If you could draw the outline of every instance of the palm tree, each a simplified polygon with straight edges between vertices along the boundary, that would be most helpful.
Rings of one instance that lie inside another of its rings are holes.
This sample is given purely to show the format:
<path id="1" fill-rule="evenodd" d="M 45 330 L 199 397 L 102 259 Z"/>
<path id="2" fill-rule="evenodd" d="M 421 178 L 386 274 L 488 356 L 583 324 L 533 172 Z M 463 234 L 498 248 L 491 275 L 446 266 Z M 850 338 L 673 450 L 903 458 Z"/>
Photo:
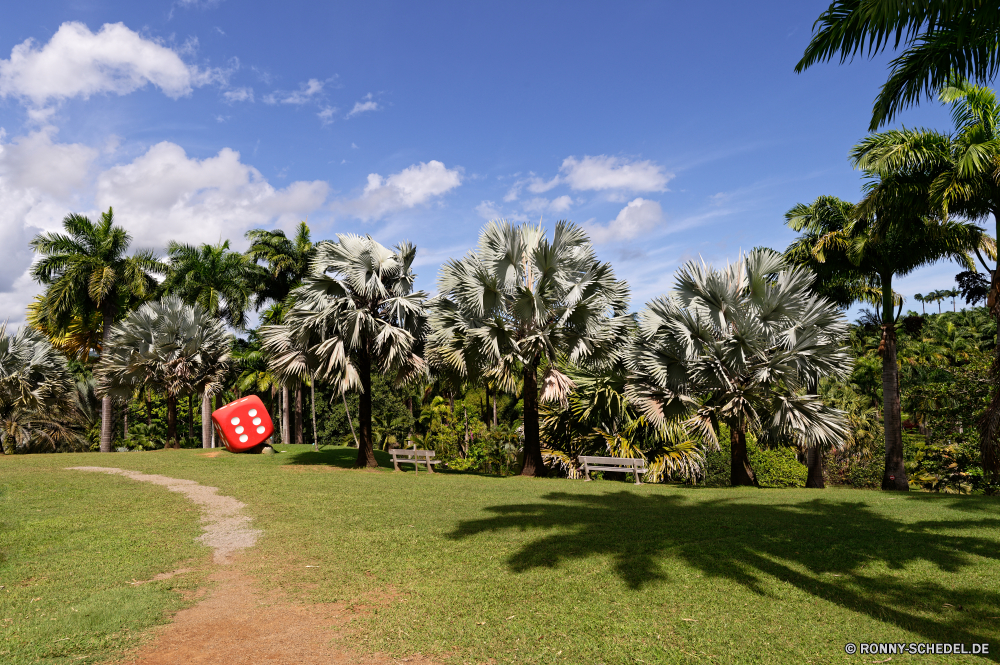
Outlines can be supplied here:
<path id="1" fill-rule="evenodd" d="M 169 270 L 163 286 L 165 292 L 177 295 L 188 304 L 197 305 L 210 315 L 219 318 L 236 330 L 245 330 L 254 284 L 256 280 L 255 271 L 256 265 L 240 252 L 229 251 L 229 240 L 214 245 L 204 244 L 197 247 L 172 241 L 168 245 Z M 212 439 L 212 429 L 211 416 L 213 395 L 206 391 L 202 396 L 202 443 L 205 448 L 210 447 Z"/>
<path id="2" fill-rule="evenodd" d="M 299 286 L 309 273 L 311 263 L 315 254 L 315 246 L 311 241 L 310 230 L 306 222 L 302 220 L 296 228 L 294 237 L 290 238 L 281 230 L 252 229 L 245 236 L 252 242 L 246 254 L 252 261 L 266 264 L 266 270 L 259 273 L 255 284 L 257 310 L 266 303 L 271 302 L 262 319 L 267 323 L 280 324 L 291 303 L 288 298 L 292 290 Z M 285 443 L 291 443 L 290 393 L 288 384 L 282 386 L 282 438 Z M 295 438 L 297 443 L 302 443 L 302 381 L 296 381 Z"/>
<path id="3" fill-rule="evenodd" d="M 66 234 L 54 233 L 41 234 L 32 239 L 31 247 L 42 256 L 32 267 L 31 276 L 46 288 L 38 307 L 37 320 L 43 329 L 54 335 L 64 335 L 81 326 L 91 327 L 100 324 L 102 344 L 101 354 L 108 342 L 112 325 L 131 308 L 154 294 L 158 286 L 152 275 L 165 273 L 165 267 L 150 250 L 142 250 L 127 256 L 131 238 L 125 229 L 114 224 L 113 211 L 110 207 L 97 224 L 79 214 L 70 214 L 62 221 Z M 109 396 L 102 400 L 100 451 L 112 452 L 113 423 L 112 402 Z"/>
<path id="4" fill-rule="evenodd" d="M 558 370 L 557 363 L 563 360 L 573 364 L 609 361 L 630 320 L 626 313 L 629 296 L 627 283 L 616 279 L 610 264 L 599 262 L 585 231 L 569 222 L 557 222 L 551 241 L 541 226 L 514 226 L 503 220 L 489 222 L 481 232 L 478 250 L 442 266 L 439 278 L 440 296 L 432 303 L 432 336 L 428 356 L 436 363 L 467 378 L 493 379 L 501 390 L 514 392 L 519 374 L 523 379 L 524 449 L 523 476 L 540 476 L 546 473 L 540 447 L 537 371 L 544 360 L 548 364 L 543 381 L 542 400 L 561 400 L 573 386 L 568 377 Z"/>
<path id="5" fill-rule="evenodd" d="M 888 48 L 897 48 L 903 43 L 906 49 L 890 63 L 890 76 L 877 97 L 869 130 L 874 132 L 902 109 L 919 102 L 921 95 L 931 96 L 956 76 L 989 84 L 1000 68 L 1000 52 L 997 48 L 997 38 L 1000 31 L 1000 8 L 996 3 L 964 0 L 938 0 L 934 2 L 901 2 L 897 0 L 834 0 L 815 23 L 813 37 L 794 71 L 801 72 L 814 64 L 839 57 L 841 63 L 865 52 L 871 57 Z"/>
<path id="6" fill-rule="evenodd" d="M 812 204 L 798 204 L 785 213 L 786 225 L 801 234 L 785 250 L 784 256 L 790 264 L 808 268 L 818 276 L 812 289 L 844 310 L 859 301 L 877 306 L 881 301 L 881 290 L 870 273 L 866 273 L 849 258 L 846 253 L 837 251 L 838 238 L 852 223 L 853 204 L 832 196 L 820 196 Z M 806 488 L 825 488 L 824 455 L 827 452 L 814 445 L 805 451 L 808 470 Z M 819 394 L 820 386 L 816 383 L 808 386 L 809 394 Z M 902 297 L 894 294 L 898 303 L 902 304 Z"/>
<path id="7" fill-rule="evenodd" d="M 691 261 L 677 272 L 674 292 L 651 301 L 639 315 L 638 333 L 631 341 L 625 360 L 633 380 L 626 393 L 638 410 L 656 427 L 664 428 L 680 421 L 709 444 L 718 447 L 717 426 L 727 424 L 731 437 L 732 485 L 757 485 L 747 452 L 747 434 L 755 434 L 762 443 L 837 448 L 848 433 L 842 412 L 827 407 L 818 395 L 805 392 L 822 377 L 846 378 L 853 363 L 845 345 L 848 333 L 846 318 L 833 303 L 812 291 L 815 276 L 808 269 L 790 265 L 776 251 L 758 248 L 721 271 Z"/>
<path id="8" fill-rule="evenodd" d="M 926 310 L 925 305 L 928 300 L 922 294 L 918 293 L 914 295 L 914 300 L 921 303 L 922 307 L 922 314 L 926 316 Z"/>
<path id="9" fill-rule="evenodd" d="M 71 427 L 78 418 L 75 400 L 75 386 L 65 358 L 39 332 L 25 326 L 12 335 L 7 335 L 7 326 L 4 322 L 0 327 L 0 446 L 5 454 L 44 447 L 54 451 L 61 444 L 72 442 L 80 437 Z"/>
<path id="10" fill-rule="evenodd" d="M 167 296 L 159 300 L 148 303 L 131 313 L 111 331 L 105 351 L 95 373 L 98 380 L 98 390 L 104 396 L 130 398 L 141 390 L 149 388 L 164 392 L 167 400 L 167 441 L 177 441 L 177 399 L 185 395 L 215 391 L 228 369 L 230 362 L 230 341 L 221 320 L 198 305 L 189 305 L 177 296 Z"/>
<path id="11" fill-rule="evenodd" d="M 270 354 L 272 371 L 282 379 L 318 379 L 334 383 L 339 392 L 358 388 L 360 433 L 357 467 L 377 467 L 373 450 L 371 373 L 375 369 L 391 376 L 399 387 L 426 376 L 426 365 L 420 355 L 426 327 L 425 307 L 426 293 L 412 290 L 415 277 L 412 267 L 417 248 L 404 241 L 391 250 L 369 237 L 343 233 L 336 242 L 324 241 L 317 243 L 310 276 L 290 294 L 294 304 L 284 315 L 284 322 L 262 327 L 261 332 L 265 350 Z"/>

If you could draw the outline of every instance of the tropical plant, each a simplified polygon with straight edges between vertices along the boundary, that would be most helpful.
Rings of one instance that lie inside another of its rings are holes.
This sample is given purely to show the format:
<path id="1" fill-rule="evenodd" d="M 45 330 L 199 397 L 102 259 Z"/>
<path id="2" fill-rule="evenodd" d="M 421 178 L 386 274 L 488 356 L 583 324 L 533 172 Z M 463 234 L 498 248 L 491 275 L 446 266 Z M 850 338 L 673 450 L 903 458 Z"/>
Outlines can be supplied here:
<path id="1" fill-rule="evenodd" d="M 101 395 L 129 399 L 144 389 L 153 389 L 165 394 L 167 405 L 167 440 L 177 442 L 177 399 L 186 395 L 215 391 L 230 365 L 230 340 L 220 319 L 198 305 L 188 305 L 178 296 L 167 296 L 141 306 L 113 328 L 105 351 L 95 373 Z M 203 446 L 208 447 L 209 441 L 203 439 Z"/>
<path id="2" fill-rule="evenodd" d="M 874 56 L 887 48 L 897 49 L 904 44 L 904 51 L 890 63 L 890 75 L 875 101 L 870 132 L 893 119 L 897 111 L 919 102 L 921 96 L 932 96 L 949 81 L 958 76 L 986 84 L 992 80 L 1000 67 L 1000 55 L 997 48 L 997 36 L 1000 31 L 1000 8 L 995 3 L 978 0 L 938 0 L 922 2 L 905 2 L 898 0 L 834 0 L 813 26 L 813 37 L 794 71 L 801 72 L 814 64 L 839 57 L 841 63 L 858 55 Z"/>
<path id="3" fill-rule="evenodd" d="M 41 329 L 56 337 L 69 334 L 96 337 L 93 330 L 82 331 L 100 324 L 102 347 L 96 350 L 101 354 L 108 341 L 112 325 L 129 310 L 155 293 L 158 285 L 152 275 L 165 272 L 165 267 L 151 251 L 143 250 L 127 255 L 132 238 L 123 227 L 114 225 L 113 211 L 110 207 L 97 224 L 79 214 L 70 214 L 62 221 L 65 232 L 40 234 L 32 240 L 31 246 L 41 257 L 31 268 L 32 277 L 46 288 L 33 316 Z M 109 396 L 102 401 L 100 451 L 112 452 L 113 422 L 112 403 Z"/>
<path id="4" fill-rule="evenodd" d="M 818 395 L 806 393 L 806 388 L 824 377 L 845 378 L 850 372 L 851 358 L 845 346 L 848 324 L 836 306 L 812 290 L 815 277 L 808 269 L 790 265 L 776 251 L 758 248 L 721 271 L 691 261 L 677 272 L 674 292 L 651 301 L 639 315 L 638 334 L 632 341 L 625 360 L 633 379 L 625 394 L 653 426 L 664 428 L 679 421 L 713 448 L 717 448 L 719 424 L 727 425 L 731 434 L 731 484 L 752 486 L 757 482 L 747 453 L 747 434 L 755 434 L 760 445 L 792 445 L 825 449 L 839 447 L 848 431 L 842 413 L 825 405 Z"/>
<path id="5" fill-rule="evenodd" d="M 892 279 L 943 259 L 954 260 L 967 269 L 974 269 L 971 253 L 986 253 L 995 257 L 996 244 L 976 223 L 965 221 L 953 221 L 947 218 L 947 205 L 939 194 L 942 174 L 946 173 L 948 162 L 937 157 L 950 151 L 950 139 L 934 133 L 895 130 L 869 136 L 853 148 L 851 157 L 855 166 L 865 171 L 868 179 L 865 199 L 855 208 L 853 229 L 844 236 L 846 250 L 856 263 L 877 276 L 882 286 L 891 288 Z M 895 329 L 892 303 L 883 298 L 883 338 L 880 347 L 884 365 L 883 388 L 886 443 L 886 463 L 883 489 L 907 490 L 908 486 L 903 460 Z M 945 297 L 935 292 L 929 295 L 938 302 Z M 933 155 L 925 160 L 922 155 Z"/>
<path id="6" fill-rule="evenodd" d="M 426 326 L 424 291 L 412 291 L 416 274 L 411 270 L 417 249 L 406 241 L 389 250 L 369 236 L 342 234 L 337 242 L 323 241 L 317 244 L 311 275 L 291 295 L 295 302 L 285 315 L 283 323 L 261 327 L 264 349 L 269 353 L 271 370 L 282 380 L 313 378 L 333 383 L 339 393 L 356 388 L 359 392 L 359 446 L 357 466 L 375 467 L 372 424 L 372 369 L 392 376 L 397 387 L 413 382 L 426 375 L 426 365 L 420 354 Z"/>
<path id="7" fill-rule="evenodd" d="M 974 306 L 981 302 L 986 302 L 990 289 L 990 281 L 982 273 L 967 270 L 959 273 L 955 276 L 959 293 L 968 305 Z"/>
<path id="8" fill-rule="evenodd" d="M 78 419 L 76 411 L 74 383 L 65 358 L 38 332 L 26 326 L 21 328 L 13 335 L 7 335 L 7 326 L 4 322 L 0 327 L 0 446 L 5 454 L 35 450 L 55 450 L 61 446 L 79 441 L 78 433 L 72 427 Z"/>
<path id="9" fill-rule="evenodd" d="M 926 297 L 919 293 L 914 295 L 914 300 L 921 303 L 922 307 L 922 314 L 926 316 L 926 309 L 925 305 L 928 300 Z"/>
<path id="10" fill-rule="evenodd" d="M 434 366 L 446 368 L 468 379 L 494 381 L 500 390 L 514 393 L 519 375 L 523 380 L 524 476 L 540 476 L 546 473 L 539 440 L 538 371 L 543 361 L 547 363 L 541 399 L 563 401 L 574 384 L 556 367 L 558 362 L 598 364 L 612 360 L 616 340 L 621 340 L 630 320 L 625 311 L 629 300 L 627 283 L 616 279 L 611 264 L 599 262 L 585 231 L 568 221 L 557 222 L 551 241 L 541 226 L 513 225 L 500 219 L 486 224 L 481 233 L 477 250 L 443 265 L 439 277 L 440 296 L 432 302 L 432 334 L 427 355 Z"/>

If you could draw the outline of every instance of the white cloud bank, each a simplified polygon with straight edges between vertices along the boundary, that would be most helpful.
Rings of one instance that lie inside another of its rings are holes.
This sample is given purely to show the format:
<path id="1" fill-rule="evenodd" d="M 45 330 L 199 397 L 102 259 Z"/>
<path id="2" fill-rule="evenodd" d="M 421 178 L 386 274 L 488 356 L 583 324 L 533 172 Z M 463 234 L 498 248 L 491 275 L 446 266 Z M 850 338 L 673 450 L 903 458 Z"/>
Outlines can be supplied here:
<path id="1" fill-rule="evenodd" d="M 596 191 L 611 190 L 619 192 L 663 192 L 674 174 L 665 171 L 664 167 L 650 160 L 632 161 L 619 157 L 604 155 L 592 156 L 586 155 L 581 159 L 571 156 L 563 160 L 559 174 L 548 180 L 531 174 L 529 178 L 516 181 L 510 188 L 504 197 L 505 202 L 517 201 L 523 188 L 534 194 L 541 194 L 549 191 L 560 185 L 565 185 L 576 191 Z M 527 204 L 537 208 L 539 199 L 531 199 Z M 555 200 L 565 200 L 569 197 L 559 197 Z"/>
<path id="2" fill-rule="evenodd" d="M 0 60 L 0 96 L 28 99 L 36 106 L 73 97 L 87 98 L 100 93 L 128 94 L 150 84 L 161 89 L 164 94 L 175 99 L 190 94 L 194 87 L 224 80 L 225 73 L 217 69 L 203 69 L 185 63 L 174 50 L 134 32 L 121 23 L 105 24 L 96 34 L 81 22 L 65 22 L 46 44 L 40 47 L 31 38 L 14 47 L 8 60 Z"/>
<path id="3" fill-rule="evenodd" d="M 242 162 L 239 153 L 227 148 L 204 160 L 190 158 L 179 145 L 164 141 L 153 146 L 135 160 L 101 169 L 102 151 L 85 145 L 54 142 L 54 129 L 48 128 L 4 142 L 0 133 L 0 319 L 9 318 L 13 325 L 23 321 L 25 307 L 39 289 L 26 274 L 33 257 L 28 244 L 38 232 L 61 231 L 61 221 L 69 212 L 80 212 L 95 219 L 99 212 L 113 205 L 117 221 L 132 234 L 134 248 L 148 247 L 161 251 L 169 239 L 192 243 L 214 243 L 226 238 L 239 242 L 247 229 L 257 227 L 288 226 L 321 207 L 328 196 L 328 184 L 322 181 L 295 182 L 282 189 L 273 188 L 256 168 Z"/>
<path id="4" fill-rule="evenodd" d="M 640 198 L 636 198 L 625 206 L 618 214 L 616 218 L 605 225 L 589 225 L 584 226 L 595 244 L 605 244 L 618 241 L 633 239 L 652 231 L 665 220 L 661 206 L 658 202 Z"/>
<path id="5" fill-rule="evenodd" d="M 412 208 L 425 203 L 458 187 L 462 181 L 461 169 L 449 169 L 440 161 L 432 160 L 410 166 L 395 174 L 384 177 L 376 173 L 369 174 L 365 188 L 360 197 L 335 203 L 334 210 L 367 221 L 383 218 L 388 214 Z"/>

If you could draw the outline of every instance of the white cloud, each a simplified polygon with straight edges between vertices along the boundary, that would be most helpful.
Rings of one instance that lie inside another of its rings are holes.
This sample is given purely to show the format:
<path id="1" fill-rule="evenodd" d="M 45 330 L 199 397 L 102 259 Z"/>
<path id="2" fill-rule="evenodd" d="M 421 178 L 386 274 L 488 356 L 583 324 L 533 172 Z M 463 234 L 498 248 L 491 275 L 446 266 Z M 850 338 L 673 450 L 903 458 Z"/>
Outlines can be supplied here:
<path id="1" fill-rule="evenodd" d="M 322 81 L 318 79 L 312 78 L 305 82 L 300 84 L 299 90 L 290 92 L 282 91 L 277 91 L 268 95 L 264 99 L 265 103 L 272 104 L 282 103 L 283 104 L 302 105 L 314 101 L 328 83 L 336 77 Z"/>
<path id="2" fill-rule="evenodd" d="M 87 26 L 78 22 L 65 22 L 46 44 L 39 48 L 31 38 L 14 47 L 9 60 L 0 60 L 0 96 L 27 98 L 36 106 L 77 96 L 85 98 L 102 93 L 128 94 L 150 84 L 159 88 L 168 96 L 175 99 L 190 94 L 193 88 L 224 79 L 226 73 L 216 69 L 202 70 L 184 63 L 178 53 L 129 29 L 122 23 L 106 24 L 95 34 Z"/>
<path id="3" fill-rule="evenodd" d="M 227 103 L 248 102 L 254 102 L 254 93 L 252 87 L 248 87 L 244 86 L 223 92 L 223 97 Z"/>
<path id="4" fill-rule="evenodd" d="M 339 110 L 335 107 L 326 106 L 322 109 L 317 115 L 321 120 L 324 126 L 334 123 L 334 114 Z"/>
<path id="5" fill-rule="evenodd" d="M 526 188 L 533 193 L 543 193 L 548 191 L 560 184 L 560 180 L 558 176 L 556 176 L 549 181 L 545 181 L 540 178 L 532 178 Z"/>
<path id="6" fill-rule="evenodd" d="M 461 169 L 449 169 L 440 161 L 433 160 L 413 165 L 395 174 L 385 177 L 375 173 L 369 174 L 363 193 L 359 198 L 336 203 L 333 209 L 366 221 L 381 218 L 391 213 L 411 208 L 428 202 L 433 198 L 444 194 L 460 185 L 462 181 Z"/>
<path id="7" fill-rule="evenodd" d="M 658 202 L 640 198 L 636 198 L 625 206 L 618 214 L 616 218 L 605 225 L 585 225 L 586 229 L 595 244 L 605 244 L 610 242 L 633 239 L 654 230 L 664 219 L 662 208 Z"/>
<path id="8" fill-rule="evenodd" d="M 562 195 L 552 200 L 542 197 L 536 197 L 524 202 L 522 206 L 525 211 L 533 213 L 541 213 L 546 212 L 559 213 L 564 212 L 570 208 L 574 202 L 570 196 L 566 195 Z"/>
<path id="9" fill-rule="evenodd" d="M 476 212 L 484 219 L 491 220 L 497 219 L 502 217 L 502 212 L 495 202 L 491 200 L 485 200 L 475 207 Z"/>
<path id="10" fill-rule="evenodd" d="M 638 192 L 661 192 L 666 190 L 667 183 L 673 178 L 673 174 L 665 172 L 663 167 L 649 160 L 632 162 L 618 157 L 602 155 L 598 156 L 585 156 L 579 160 L 572 156 L 565 159 L 560 170 L 563 175 L 561 180 L 575 190 L 592 190 L 623 189 Z"/>
<path id="11" fill-rule="evenodd" d="M 369 92 L 363 99 L 364 101 L 357 101 L 351 111 L 347 114 L 346 118 L 350 118 L 361 113 L 379 110 L 380 106 L 373 99 L 373 95 Z"/>

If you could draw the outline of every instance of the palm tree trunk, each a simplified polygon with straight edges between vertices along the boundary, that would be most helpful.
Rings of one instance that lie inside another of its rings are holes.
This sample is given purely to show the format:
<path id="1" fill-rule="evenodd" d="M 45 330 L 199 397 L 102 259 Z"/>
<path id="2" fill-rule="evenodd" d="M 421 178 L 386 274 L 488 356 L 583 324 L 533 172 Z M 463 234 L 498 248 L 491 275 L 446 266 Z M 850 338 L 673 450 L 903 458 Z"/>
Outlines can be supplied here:
<path id="1" fill-rule="evenodd" d="M 821 489 L 825 488 L 824 469 L 823 455 L 821 450 L 816 446 L 809 447 L 806 452 L 808 472 L 805 488 L 816 488 Z"/>
<path id="2" fill-rule="evenodd" d="M 283 444 L 287 445 L 291 443 L 291 436 L 290 425 L 291 427 L 290 410 L 289 389 L 287 385 L 283 385 L 281 392 L 282 413 L 281 430 L 281 439 Z"/>
<path id="3" fill-rule="evenodd" d="M 101 416 L 100 452 L 113 452 L 113 410 L 112 399 L 110 395 L 102 396 Z M 109 295 L 103 308 L 102 319 L 102 353 L 109 348 L 110 339 L 115 313 L 115 304 Z"/>
<path id="4" fill-rule="evenodd" d="M 174 446 L 177 446 L 177 400 L 176 396 L 167 394 L 167 432 L 166 437 L 168 442 L 172 442 Z"/>
<path id="5" fill-rule="evenodd" d="M 304 429 L 303 406 L 303 396 L 302 383 L 298 381 L 295 391 L 295 443 L 300 445 L 304 444 Z"/>
<path id="6" fill-rule="evenodd" d="M 360 448 L 360 444 L 354 429 L 353 421 L 346 398 L 346 392 L 342 390 L 342 398 L 345 409 L 345 413 L 356 448 Z"/>
<path id="7" fill-rule="evenodd" d="M 523 404 L 524 418 L 523 422 L 524 436 L 524 460 L 521 475 L 533 477 L 545 477 L 546 471 L 540 450 L 538 403 L 537 384 L 537 361 L 527 364 L 524 370 L 523 381 Z"/>
<path id="8" fill-rule="evenodd" d="M 883 389 L 883 414 L 885 438 L 885 469 L 881 486 L 883 490 L 909 491 L 903 456 L 902 430 L 898 372 L 891 283 L 891 275 L 883 275 L 881 280 L 883 295 L 883 338 L 879 348 L 883 361 L 882 375 Z"/>
<path id="9" fill-rule="evenodd" d="M 315 376 L 310 383 L 310 396 L 311 418 L 312 422 L 314 450 L 318 451 L 318 435 L 316 426 L 315 407 Z"/>
<path id="10" fill-rule="evenodd" d="M 148 390 L 144 390 L 144 397 L 146 409 L 146 421 L 147 427 L 151 427 L 152 416 L 151 409 L 151 398 Z"/>
<path id="11" fill-rule="evenodd" d="M 194 437 L 194 420 L 193 397 L 193 393 L 188 395 L 188 437 L 192 440 Z"/>
<path id="12" fill-rule="evenodd" d="M 993 382 L 993 387 L 990 402 L 977 421 L 980 437 L 981 457 L 984 471 L 993 483 L 1000 480 L 1000 344 L 995 344 L 994 356 L 989 375 Z M 994 317 L 998 326 L 998 335 L 996 341 L 1000 342 L 1000 263 L 991 271 L 991 284 L 986 303 L 987 308 Z M 1000 210 L 993 210 L 997 226 L 996 231 L 1000 232 Z"/>
<path id="13" fill-rule="evenodd" d="M 201 410 L 202 408 L 202 442 L 203 448 L 210 448 L 212 445 L 212 438 L 213 428 L 211 416 L 212 411 L 210 397 L 207 390 L 203 392 Z"/>
<path id="14" fill-rule="evenodd" d="M 366 339 L 358 353 L 359 371 L 362 387 L 359 397 L 359 420 L 360 438 L 356 466 L 374 468 L 378 466 L 373 452 L 372 431 L 371 382 L 371 358 Z"/>
<path id="15" fill-rule="evenodd" d="M 749 459 L 746 441 L 746 434 L 741 424 L 730 426 L 731 444 L 731 486 L 759 486 Z"/>
<path id="16" fill-rule="evenodd" d="M 496 392 L 492 392 L 492 425 L 494 429 L 498 426 L 497 403 L 497 396 Z"/>

